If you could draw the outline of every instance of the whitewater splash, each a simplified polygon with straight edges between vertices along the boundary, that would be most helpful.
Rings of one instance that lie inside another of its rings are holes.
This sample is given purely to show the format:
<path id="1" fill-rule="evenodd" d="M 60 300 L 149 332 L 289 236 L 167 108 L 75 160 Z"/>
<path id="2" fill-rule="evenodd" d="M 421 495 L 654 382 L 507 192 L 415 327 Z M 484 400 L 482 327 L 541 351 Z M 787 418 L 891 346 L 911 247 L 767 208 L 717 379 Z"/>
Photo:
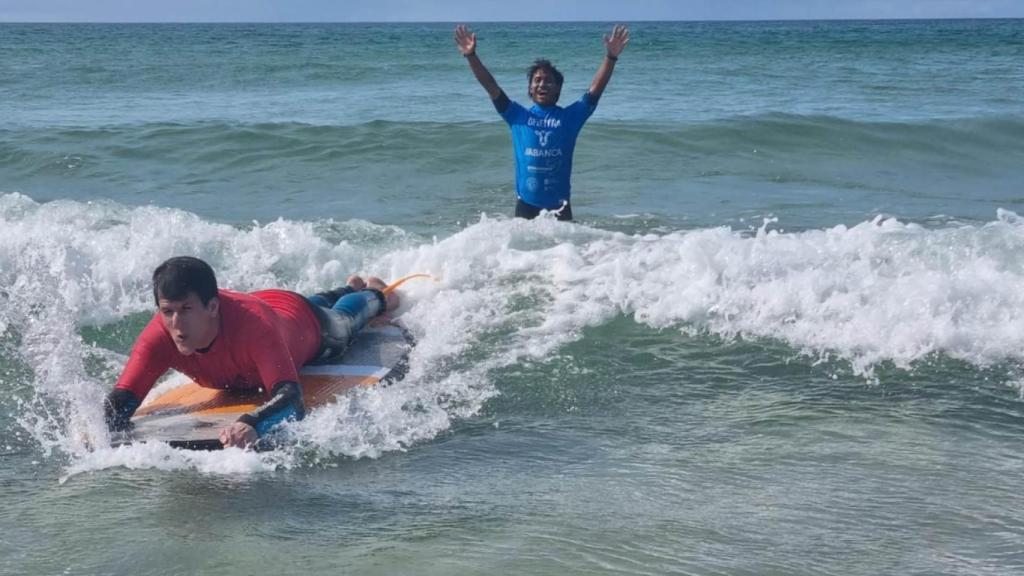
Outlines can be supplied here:
<path id="1" fill-rule="evenodd" d="M 17 422 L 45 452 L 68 456 L 70 473 L 112 466 L 186 468 L 218 473 L 270 470 L 345 457 L 376 457 L 438 436 L 458 419 L 474 416 L 497 391 L 489 376 L 503 367 L 542 360 L 582 336 L 584 328 L 602 325 L 624 315 L 651 329 L 703 331 L 726 338 L 775 339 L 813 357 L 841 359 L 867 378 L 881 362 L 907 369 L 937 353 L 980 367 L 1020 360 L 1024 346 L 1024 295 L 1018 290 L 1024 275 L 1024 222 L 1015 214 L 1001 210 L 992 223 L 931 228 L 880 217 L 854 226 L 786 233 L 773 220 L 752 231 L 724 227 L 653 234 L 628 235 L 543 218 L 533 221 L 486 218 L 443 240 L 427 241 L 397 229 L 356 221 L 319 223 L 279 221 L 239 228 L 208 222 L 188 213 L 160 208 L 65 202 L 39 204 L 21 195 L 0 195 L 0 284 L 6 288 L 0 300 L 0 364 L 23 367 L 32 375 L 30 388 L 0 380 L 0 388 L 22 399 Z M 99 402 L 117 376 L 128 350 L 110 350 L 83 338 L 83 328 L 98 330 L 150 312 L 149 275 L 155 264 L 174 254 L 194 254 L 211 262 L 224 286 L 245 291 L 275 285 L 306 293 L 337 282 L 352 270 L 391 278 L 427 271 L 443 281 L 406 284 L 402 320 L 418 340 L 406 379 L 390 386 L 360 391 L 288 428 L 293 448 L 267 455 L 230 450 L 219 456 L 177 452 L 150 445 L 88 452 L 77 436 L 103 437 Z"/>
<path id="2" fill-rule="evenodd" d="M 1018 289 L 1024 273 L 1024 222 L 1013 212 L 999 211 L 997 221 L 981 226 L 966 225 L 935 230 L 882 217 L 851 227 L 844 226 L 789 234 L 768 228 L 774 220 L 751 232 L 738 232 L 725 227 L 656 235 L 625 235 L 576 226 L 562 227 L 549 223 L 481 222 L 435 246 L 419 248 L 416 257 L 400 254 L 393 257 L 405 266 L 433 266 L 451 283 L 472 287 L 473 292 L 504 303 L 531 297 L 543 304 L 527 312 L 535 318 L 517 330 L 519 355 L 541 357 L 586 326 L 599 325 L 622 313 L 651 328 L 695 328 L 726 336 L 777 338 L 809 354 L 834 354 L 849 361 L 858 373 L 867 373 L 879 362 L 890 361 L 903 368 L 938 351 L 978 366 L 1021 357 L 1024 341 L 1024 295 Z M 458 254 L 462 262 L 448 261 L 447 254 Z"/>

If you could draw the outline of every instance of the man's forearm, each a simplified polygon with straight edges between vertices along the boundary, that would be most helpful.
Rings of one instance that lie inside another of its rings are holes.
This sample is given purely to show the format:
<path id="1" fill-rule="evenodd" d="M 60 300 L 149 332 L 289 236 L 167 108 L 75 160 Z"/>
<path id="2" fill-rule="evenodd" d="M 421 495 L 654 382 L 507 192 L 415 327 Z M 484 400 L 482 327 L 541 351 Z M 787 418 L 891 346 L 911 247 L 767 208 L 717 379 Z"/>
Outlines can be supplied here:
<path id="1" fill-rule="evenodd" d="M 601 64 L 592 81 L 589 92 L 594 100 L 598 99 L 605 89 L 611 77 L 618 58 L 606 54 Z"/>
<path id="2" fill-rule="evenodd" d="M 283 381 L 274 385 L 271 399 L 253 412 L 241 416 L 238 421 L 250 425 L 256 430 L 257 434 L 261 436 L 278 424 L 288 419 L 301 420 L 306 415 L 300 386 L 297 382 L 289 381 Z"/>
<path id="3" fill-rule="evenodd" d="M 473 53 L 465 56 L 475 77 L 488 94 L 491 99 L 495 100 L 501 95 L 502 91 L 493 76 L 475 53 Z"/>
<path id="4" fill-rule="evenodd" d="M 108 395 L 104 403 L 104 418 L 109 430 L 114 431 L 119 431 L 128 429 L 131 425 L 130 419 L 141 403 L 141 401 L 131 392 L 125 389 L 118 388 L 114 388 Z"/>

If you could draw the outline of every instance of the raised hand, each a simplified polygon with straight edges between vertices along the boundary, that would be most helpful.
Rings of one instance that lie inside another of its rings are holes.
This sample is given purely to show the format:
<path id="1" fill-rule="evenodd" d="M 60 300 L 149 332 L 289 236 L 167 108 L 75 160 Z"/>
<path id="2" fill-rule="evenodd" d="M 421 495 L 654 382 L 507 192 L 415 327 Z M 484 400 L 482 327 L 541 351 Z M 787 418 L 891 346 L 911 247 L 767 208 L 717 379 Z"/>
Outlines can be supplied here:
<path id="1" fill-rule="evenodd" d="M 457 25 L 454 34 L 456 45 L 463 56 L 469 56 L 475 53 L 476 47 L 476 38 L 475 33 L 471 32 L 467 26 L 463 25 Z"/>
<path id="2" fill-rule="evenodd" d="M 629 32 L 627 27 L 623 25 L 615 25 L 611 33 L 604 36 L 604 40 L 607 50 L 607 54 L 613 58 L 617 58 L 628 43 L 629 39 Z"/>
<path id="3" fill-rule="evenodd" d="M 502 91 L 493 77 L 483 64 L 475 53 L 477 45 L 475 33 L 471 32 L 467 26 L 461 24 L 456 26 L 454 36 L 457 47 L 466 60 L 475 77 L 493 101 L 501 96 Z"/>

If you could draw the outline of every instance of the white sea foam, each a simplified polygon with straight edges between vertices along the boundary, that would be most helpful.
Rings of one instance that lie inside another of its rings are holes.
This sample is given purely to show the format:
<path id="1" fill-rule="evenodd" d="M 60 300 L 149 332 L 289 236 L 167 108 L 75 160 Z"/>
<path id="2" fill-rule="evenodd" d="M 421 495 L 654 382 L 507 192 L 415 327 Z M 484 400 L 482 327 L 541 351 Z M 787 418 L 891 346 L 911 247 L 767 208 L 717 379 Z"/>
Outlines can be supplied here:
<path id="1" fill-rule="evenodd" d="M 47 451 L 71 455 L 71 473 L 114 465 L 183 468 L 229 473 L 271 469 L 335 456 L 374 457 L 435 437 L 457 418 L 473 416 L 496 391 L 489 377 L 498 368 L 547 357 L 583 332 L 624 314 L 653 329 L 703 330 L 726 337 L 775 338 L 806 354 L 844 358 L 855 371 L 869 376 L 876 365 L 888 361 L 904 369 L 936 352 L 979 366 L 1021 359 L 1024 349 L 1024 250 L 1024 223 L 1012 212 L 1000 211 L 991 223 L 930 228 L 882 218 L 852 226 L 783 234 L 767 222 L 758 230 L 705 229 L 631 236 L 543 218 L 533 221 L 483 218 L 448 238 L 423 243 L 402 231 L 361 222 L 333 223 L 328 238 L 322 225 L 282 220 L 240 228 L 208 222 L 178 210 L 67 202 L 38 204 L 20 195 L 0 195 L 0 279 L 6 293 L 0 300 L 0 330 L 17 334 L 17 360 L 34 370 L 34 393 L 18 420 Z M 105 374 L 115 377 L 124 355 L 93 350 L 82 342 L 78 329 L 151 309 L 148 280 L 152 268 L 167 256 L 192 253 L 211 261 L 223 284 L 242 290 L 277 285 L 307 292 L 339 282 L 351 270 L 394 278 L 414 272 L 430 272 L 442 281 L 414 281 L 403 287 L 402 319 L 418 339 L 407 378 L 391 386 L 359 391 L 288 429 L 297 448 L 268 455 L 239 454 L 218 458 L 142 446 L 87 452 L 77 439 L 79 433 L 103 437 L 98 402 L 112 383 L 87 368 L 87 357 L 106 365 Z"/>
<path id="2" fill-rule="evenodd" d="M 930 229 L 881 217 L 862 224 L 788 234 L 770 230 L 771 221 L 754 232 L 717 228 L 654 235 L 628 235 L 548 222 L 484 221 L 438 244 L 390 257 L 402 267 L 429 267 L 445 278 L 448 286 L 470 291 L 490 302 L 473 323 L 514 324 L 516 345 L 503 352 L 518 356 L 542 356 L 571 339 L 584 327 L 601 324 L 622 313 L 652 328 L 682 327 L 704 329 L 720 335 L 776 338 L 810 354 L 834 354 L 849 361 L 855 370 L 864 374 L 879 362 L 890 361 L 904 368 L 936 351 L 980 366 L 1021 357 L 1024 350 L 1024 294 L 1019 289 L 1024 271 L 1024 224 L 1015 214 L 1001 210 L 996 220 L 986 225 Z M 504 308 L 514 299 L 533 297 L 534 306 L 518 313 Z M 423 308 L 410 315 L 430 314 Z"/>

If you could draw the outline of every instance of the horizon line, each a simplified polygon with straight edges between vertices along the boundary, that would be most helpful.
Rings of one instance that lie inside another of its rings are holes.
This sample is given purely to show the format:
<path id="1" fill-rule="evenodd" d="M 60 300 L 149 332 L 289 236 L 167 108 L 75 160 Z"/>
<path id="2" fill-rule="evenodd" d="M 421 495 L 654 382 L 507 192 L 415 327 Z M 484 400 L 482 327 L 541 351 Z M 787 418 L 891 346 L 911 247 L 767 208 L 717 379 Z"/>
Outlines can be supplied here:
<path id="1" fill-rule="evenodd" d="M 141 20 L 0 20 L 0 25 L 5 24 L 138 24 L 142 25 L 163 24 L 455 24 L 462 23 L 485 24 L 547 24 L 570 23 L 614 23 L 618 22 L 633 23 L 737 23 L 776 22 L 882 22 L 905 21 L 946 21 L 969 20 L 1023 20 L 1024 16 L 967 16 L 961 17 L 941 16 L 939 17 L 875 17 L 853 18 L 759 18 L 755 19 L 733 18 L 709 19 L 642 19 L 634 20 L 624 19 L 612 20 L 598 19 L 576 20 L 324 20 L 320 21 L 300 20 L 158 20 L 151 21 Z"/>

